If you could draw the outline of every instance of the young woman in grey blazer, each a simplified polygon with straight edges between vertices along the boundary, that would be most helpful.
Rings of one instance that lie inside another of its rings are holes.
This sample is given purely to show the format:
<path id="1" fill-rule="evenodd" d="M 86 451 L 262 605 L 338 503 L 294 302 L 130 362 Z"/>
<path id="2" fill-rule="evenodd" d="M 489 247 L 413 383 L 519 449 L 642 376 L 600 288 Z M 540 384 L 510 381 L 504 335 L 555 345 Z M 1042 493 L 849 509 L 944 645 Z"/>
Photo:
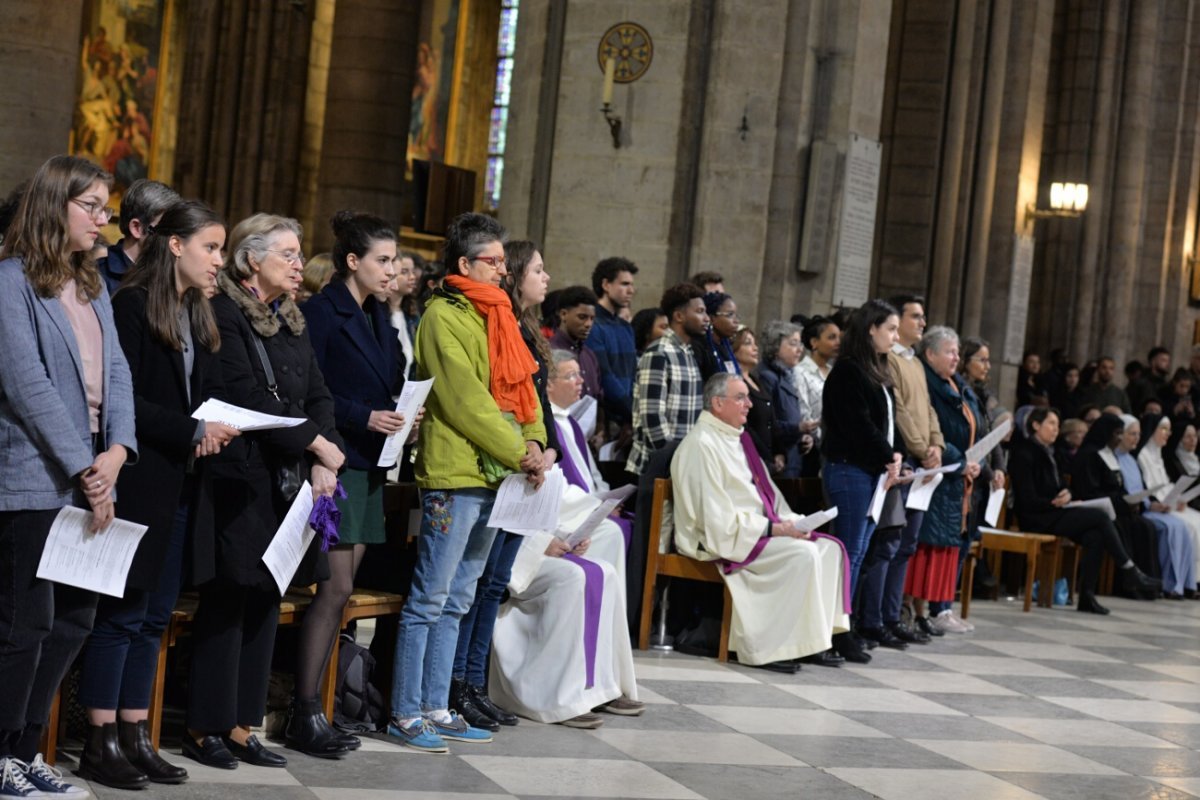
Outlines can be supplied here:
<path id="1" fill-rule="evenodd" d="M 114 517 L 114 486 L 121 467 L 136 457 L 133 399 L 130 373 L 117 337 L 108 296 L 91 254 L 101 227 L 112 215 L 107 206 L 112 177 L 89 161 L 60 155 L 47 161 L 33 177 L 0 252 L 0 403 L 0 621 L 0 796 L 84 796 L 87 792 L 62 781 L 60 773 L 44 763 L 38 748 L 57 688 L 92 628 L 97 601 L 96 593 L 37 579 L 38 564 L 51 526 L 62 507 L 73 505 L 93 511 L 92 530 L 102 531 Z"/>

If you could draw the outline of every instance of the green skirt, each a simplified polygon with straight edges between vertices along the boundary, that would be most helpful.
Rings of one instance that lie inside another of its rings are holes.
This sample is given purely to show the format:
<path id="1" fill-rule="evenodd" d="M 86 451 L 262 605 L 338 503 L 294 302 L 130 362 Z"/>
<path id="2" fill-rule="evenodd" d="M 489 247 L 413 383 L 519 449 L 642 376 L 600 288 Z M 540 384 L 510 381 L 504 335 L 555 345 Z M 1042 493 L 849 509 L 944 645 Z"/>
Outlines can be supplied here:
<path id="1" fill-rule="evenodd" d="M 386 479 L 386 469 L 368 470 L 346 469 L 339 478 L 347 494 L 346 498 L 335 501 L 342 515 L 339 531 L 339 544 L 367 544 L 384 543 L 386 536 L 383 503 L 383 492 Z"/>

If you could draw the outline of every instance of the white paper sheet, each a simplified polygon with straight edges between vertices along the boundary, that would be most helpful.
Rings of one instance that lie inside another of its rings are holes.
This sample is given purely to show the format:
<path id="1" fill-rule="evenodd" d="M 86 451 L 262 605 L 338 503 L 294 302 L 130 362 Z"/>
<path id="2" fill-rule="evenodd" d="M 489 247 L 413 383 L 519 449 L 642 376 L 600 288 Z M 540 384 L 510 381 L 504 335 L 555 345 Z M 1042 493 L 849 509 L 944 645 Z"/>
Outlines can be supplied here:
<path id="1" fill-rule="evenodd" d="M 1141 504 L 1163 490 L 1167 489 L 1171 485 L 1167 484 L 1162 486 L 1134 493 L 1124 495 L 1123 499 L 1126 503 L 1136 506 Z"/>
<path id="2" fill-rule="evenodd" d="M 617 442 L 613 441 L 602 445 L 599 449 L 597 458 L 599 462 L 611 462 L 617 460 Z"/>
<path id="3" fill-rule="evenodd" d="M 872 521 L 879 522 L 887 492 L 885 487 L 887 479 L 887 474 L 885 473 L 879 476 L 867 515 Z"/>
<path id="4" fill-rule="evenodd" d="M 396 464 L 419 411 L 429 394 L 435 378 L 423 381 L 406 381 L 397 402 L 395 411 L 404 415 L 405 421 L 401 429 L 387 437 L 376 467 L 389 468 Z"/>
<path id="5" fill-rule="evenodd" d="M 598 402 L 595 397 L 585 395 L 569 407 L 569 415 L 576 420 L 584 434 L 585 438 L 589 439 L 595 434 L 598 412 Z"/>
<path id="6" fill-rule="evenodd" d="M 1200 497 L 1200 485 L 1198 485 L 1180 495 L 1179 502 L 1185 503 L 1190 503 L 1195 497 Z"/>
<path id="7" fill-rule="evenodd" d="M 915 482 L 910 489 L 906 500 L 905 507 L 911 510 L 927 511 L 931 502 L 934 492 L 944 478 L 944 473 L 939 472 L 925 478 L 921 481 Z"/>
<path id="8" fill-rule="evenodd" d="M 286 592 L 315 534 L 315 530 L 308 524 L 314 504 L 310 483 L 305 481 L 262 558 L 264 564 L 275 579 L 281 595 Z"/>
<path id="9" fill-rule="evenodd" d="M 1116 520 L 1116 514 L 1110 498 L 1106 497 L 1102 497 L 1088 500 L 1078 500 L 1067 503 L 1066 508 L 1094 508 L 1104 511 L 1112 520 Z"/>
<path id="10" fill-rule="evenodd" d="M 961 468 L 961 461 L 955 463 L 932 469 L 917 469 L 907 475 L 903 475 L 895 482 L 898 484 L 906 484 L 932 475 L 956 472 Z"/>
<path id="11" fill-rule="evenodd" d="M 561 469 L 556 468 L 547 472 L 542 486 L 535 490 L 524 473 L 516 473 L 505 478 L 498 490 L 487 526 L 515 533 L 556 530 L 565 479 Z"/>
<path id="12" fill-rule="evenodd" d="M 37 578 L 118 597 L 124 597 L 128 572 L 140 541 L 147 530 L 145 526 L 116 518 L 98 534 L 87 530 L 93 518 L 92 512 L 73 507 L 64 507 L 55 518 L 42 553 L 37 572 Z"/>
<path id="13" fill-rule="evenodd" d="M 795 527 L 806 532 L 811 532 L 837 517 L 838 513 L 838 507 L 834 506 L 819 512 L 805 516 L 793 523 Z"/>
<path id="14" fill-rule="evenodd" d="M 996 526 L 998 523 L 1006 493 L 1005 489 L 996 489 L 992 488 L 990 492 L 984 516 L 985 522 L 990 526 Z"/>
<path id="15" fill-rule="evenodd" d="M 584 520 L 574 531 L 568 532 L 560 530 L 557 535 L 563 539 L 569 547 L 573 548 L 593 533 L 597 526 L 631 495 L 637 490 L 636 484 L 629 484 L 609 491 L 592 495 L 601 502 Z"/>
<path id="16" fill-rule="evenodd" d="M 986 436 L 969 449 L 964 456 L 964 460 L 969 463 L 978 463 L 1000 444 L 1012 427 L 1012 419 L 1009 418 L 1000 423 Z"/>
<path id="17" fill-rule="evenodd" d="M 1181 501 L 1183 495 L 1188 488 L 1191 487 L 1196 478 L 1185 475 L 1178 479 L 1167 494 L 1163 496 L 1161 501 L 1163 504 L 1173 508 Z"/>
<path id="18" fill-rule="evenodd" d="M 275 416 L 239 407 L 216 399 L 211 398 L 204 401 L 191 416 L 195 419 L 222 423 L 243 431 L 251 431 L 294 427 L 308 421 L 304 418 Z"/>

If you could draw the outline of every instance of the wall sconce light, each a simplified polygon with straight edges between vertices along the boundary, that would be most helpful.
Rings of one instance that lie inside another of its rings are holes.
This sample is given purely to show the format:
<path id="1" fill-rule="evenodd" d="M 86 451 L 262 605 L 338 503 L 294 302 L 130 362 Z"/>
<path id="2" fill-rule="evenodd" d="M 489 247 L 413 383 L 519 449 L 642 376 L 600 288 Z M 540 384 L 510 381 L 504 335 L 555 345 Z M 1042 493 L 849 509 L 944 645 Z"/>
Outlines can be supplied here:
<path id="1" fill-rule="evenodd" d="M 1025 218 L 1025 225 L 1029 227 L 1035 219 L 1060 218 L 1076 218 L 1082 215 L 1086 209 L 1089 197 L 1089 188 L 1086 183 L 1052 182 L 1050 192 L 1050 209 L 1038 209 L 1034 203 L 1027 204 Z"/>
<path id="2" fill-rule="evenodd" d="M 614 148 L 621 148 L 622 119 L 614 113 L 612 104 L 614 83 L 630 84 L 643 76 L 652 61 L 653 53 L 653 43 L 646 29 L 634 22 L 622 22 L 609 28 L 601 38 L 597 53 L 599 65 L 604 74 L 603 90 L 601 111 L 610 129 Z"/>
<path id="3" fill-rule="evenodd" d="M 604 70 L 604 79 L 601 111 L 610 128 L 614 148 L 620 149 L 620 137 L 622 122 L 621 118 L 612 112 L 612 100 L 617 58 L 611 56 L 605 61 Z"/>

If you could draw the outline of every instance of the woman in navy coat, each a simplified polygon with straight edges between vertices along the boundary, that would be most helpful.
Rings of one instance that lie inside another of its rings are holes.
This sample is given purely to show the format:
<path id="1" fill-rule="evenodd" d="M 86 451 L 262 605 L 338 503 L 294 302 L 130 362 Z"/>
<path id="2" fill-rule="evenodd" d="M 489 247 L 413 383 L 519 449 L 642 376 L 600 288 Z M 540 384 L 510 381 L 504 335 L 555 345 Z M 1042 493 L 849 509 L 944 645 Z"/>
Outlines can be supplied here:
<path id="1" fill-rule="evenodd" d="M 397 259 L 396 234 L 387 222 L 372 215 L 341 211 L 331 221 L 337 239 L 332 251 L 335 273 L 334 280 L 302 307 L 315 357 L 333 397 L 335 424 L 345 443 L 347 468 L 340 477 L 348 497 L 337 501 L 342 515 L 338 544 L 329 551 L 330 578 L 320 583 L 313 603 L 305 614 L 301 629 L 294 701 L 286 732 L 289 746 L 314 755 L 330 757 L 358 744 L 356 739 L 338 734 L 324 717 L 318 698 L 319 683 L 367 544 L 384 542 L 383 490 L 387 469 L 376 467 L 387 435 L 399 430 L 405 419 L 393 410 L 404 381 L 396 329 L 392 328 L 386 297 Z"/>

